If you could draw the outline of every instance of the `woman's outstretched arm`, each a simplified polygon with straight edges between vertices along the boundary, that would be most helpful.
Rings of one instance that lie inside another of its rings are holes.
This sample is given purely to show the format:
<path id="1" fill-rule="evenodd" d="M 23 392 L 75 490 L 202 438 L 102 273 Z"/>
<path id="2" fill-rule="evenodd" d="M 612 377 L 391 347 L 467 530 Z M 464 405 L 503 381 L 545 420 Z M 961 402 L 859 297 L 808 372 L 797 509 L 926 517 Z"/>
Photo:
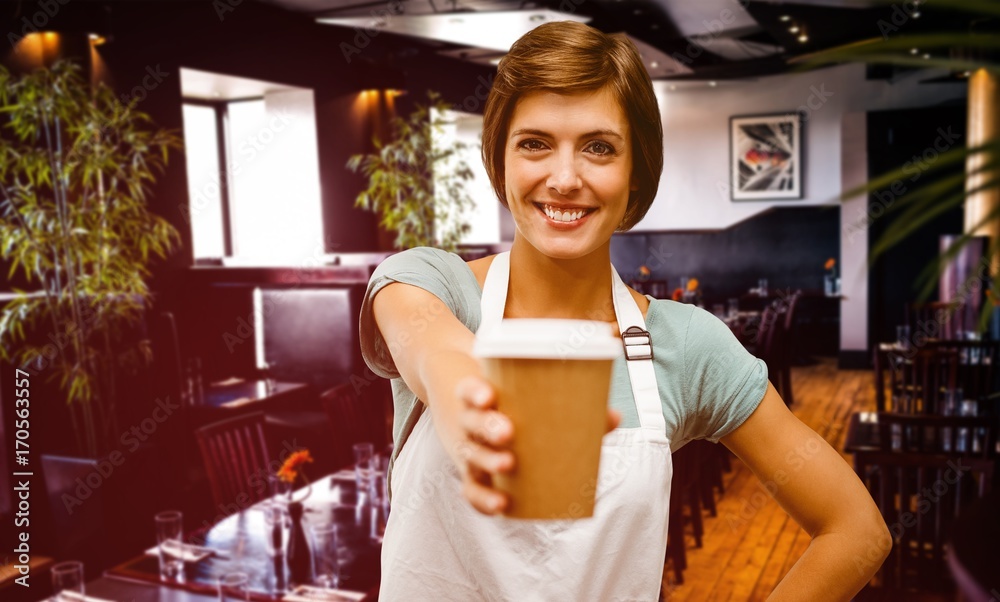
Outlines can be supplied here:
<path id="1" fill-rule="evenodd" d="M 848 601 L 865 585 L 879 568 L 891 548 L 891 537 L 875 503 L 863 484 L 843 458 L 818 434 L 792 414 L 769 382 L 766 394 L 757 409 L 740 427 L 722 439 L 723 443 L 748 465 L 767 490 L 812 539 L 807 549 L 774 590 L 768 600 L 773 602 L 810 600 L 815 601 Z"/>

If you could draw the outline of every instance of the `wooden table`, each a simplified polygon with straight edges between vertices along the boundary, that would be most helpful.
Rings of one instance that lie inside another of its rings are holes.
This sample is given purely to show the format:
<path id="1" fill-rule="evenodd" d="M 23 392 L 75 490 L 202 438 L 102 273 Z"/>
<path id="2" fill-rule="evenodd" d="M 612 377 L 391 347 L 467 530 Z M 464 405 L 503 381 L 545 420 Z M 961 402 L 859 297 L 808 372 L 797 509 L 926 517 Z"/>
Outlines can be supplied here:
<path id="1" fill-rule="evenodd" d="M 226 573 L 239 571 L 249 574 L 252 600 L 262 601 L 281 600 L 273 591 L 276 567 L 266 551 L 263 511 L 265 501 L 228 516 L 206 530 L 201 530 L 188 537 L 188 541 L 222 551 L 198 562 L 186 564 L 184 583 L 164 583 L 160 581 L 158 560 L 155 556 L 141 555 L 107 571 L 107 578 L 181 589 L 201 597 L 177 598 L 184 601 L 208 599 L 215 592 L 218 577 Z M 381 542 L 371 538 L 370 506 L 358 504 L 353 472 L 342 472 L 315 481 L 304 503 L 306 509 L 305 520 L 315 524 L 334 522 L 339 525 L 341 577 L 340 587 L 346 590 L 376 595 L 380 574 Z M 296 493 L 296 499 L 300 499 L 303 491 Z M 119 600 L 128 598 L 114 597 Z"/>

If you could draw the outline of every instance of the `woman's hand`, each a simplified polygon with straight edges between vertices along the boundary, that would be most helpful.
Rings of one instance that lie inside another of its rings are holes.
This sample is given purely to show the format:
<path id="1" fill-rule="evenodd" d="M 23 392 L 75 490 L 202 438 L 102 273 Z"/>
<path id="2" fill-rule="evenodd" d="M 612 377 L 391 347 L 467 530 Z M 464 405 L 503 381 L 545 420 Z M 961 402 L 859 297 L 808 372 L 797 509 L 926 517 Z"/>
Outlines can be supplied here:
<path id="1" fill-rule="evenodd" d="M 456 451 L 451 456 L 461 471 L 463 482 L 463 495 L 480 512 L 490 515 L 503 513 L 509 503 L 506 494 L 494 488 L 492 482 L 492 474 L 512 472 L 516 464 L 516 459 L 510 448 L 514 437 L 514 428 L 509 418 L 497 410 L 497 402 L 495 390 L 489 382 L 479 376 L 467 376 L 458 382 L 455 391 L 460 403 L 457 416 L 459 442 L 452 448 Z M 620 421 L 620 413 L 608 408 L 607 433 L 616 428 Z"/>

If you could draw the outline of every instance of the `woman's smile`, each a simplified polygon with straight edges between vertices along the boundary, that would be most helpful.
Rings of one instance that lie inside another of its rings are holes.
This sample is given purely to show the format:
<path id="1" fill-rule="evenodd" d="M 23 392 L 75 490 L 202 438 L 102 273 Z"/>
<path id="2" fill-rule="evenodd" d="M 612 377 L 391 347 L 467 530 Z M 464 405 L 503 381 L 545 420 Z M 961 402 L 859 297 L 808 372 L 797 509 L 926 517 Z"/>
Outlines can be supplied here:
<path id="1" fill-rule="evenodd" d="M 610 238 L 622 222 L 632 189 L 632 152 L 628 119 L 610 89 L 602 88 L 594 91 L 568 94 L 537 92 L 528 93 L 517 101 L 511 120 L 505 153 L 505 179 L 508 204 L 517 227 L 516 236 L 549 257 L 563 259 L 587 256 L 609 244 Z"/>

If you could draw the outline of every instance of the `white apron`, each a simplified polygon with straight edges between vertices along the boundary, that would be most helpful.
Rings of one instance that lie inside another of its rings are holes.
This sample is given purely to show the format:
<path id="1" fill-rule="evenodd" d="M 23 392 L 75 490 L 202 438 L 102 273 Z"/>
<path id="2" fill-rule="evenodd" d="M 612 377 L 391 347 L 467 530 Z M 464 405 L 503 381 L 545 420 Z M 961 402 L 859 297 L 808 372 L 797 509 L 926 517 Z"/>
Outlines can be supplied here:
<path id="1" fill-rule="evenodd" d="M 574 520 L 523 520 L 481 515 L 462 497 L 460 472 L 443 448 L 432 423 L 430 412 L 424 410 L 395 462 L 391 481 L 393 499 L 382 547 L 380 601 L 396 602 L 499 600 L 508 601 L 655 601 L 658 597 L 664 564 L 672 463 L 652 361 L 648 358 L 626 361 L 641 427 L 616 429 L 603 438 L 594 517 Z M 481 330 L 503 319 L 509 274 L 509 253 L 501 253 L 492 262 L 483 290 Z M 621 333 L 631 326 L 645 327 L 641 311 L 613 267 L 614 308 Z"/>

